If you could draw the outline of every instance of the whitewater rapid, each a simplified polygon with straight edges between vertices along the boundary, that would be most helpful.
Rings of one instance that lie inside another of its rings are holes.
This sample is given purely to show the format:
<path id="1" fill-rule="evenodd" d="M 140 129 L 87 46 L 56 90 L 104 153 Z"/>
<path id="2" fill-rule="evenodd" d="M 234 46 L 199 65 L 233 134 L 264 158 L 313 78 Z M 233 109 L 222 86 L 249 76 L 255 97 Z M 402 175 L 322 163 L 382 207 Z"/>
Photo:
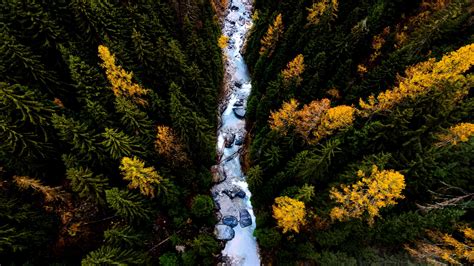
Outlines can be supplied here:
<path id="1" fill-rule="evenodd" d="M 229 38 L 227 47 L 223 49 L 225 61 L 225 74 L 224 95 L 220 107 L 220 126 L 218 130 L 217 150 L 219 157 L 219 163 L 213 167 L 214 180 L 217 184 L 210 190 L 218 209 L 217 215 L 219 219 L 215 232 L 218 239 L 227 241 L 222 253 L 225 265 L 247 265 L 251 266 L 260 265 L 260 258 L 256 240 L 253 235 L 256 225 L 255 218 L 250 200 L 251 194 L 242 171 L 240 160 L 240 151 L 243 147 L 246 133 L 245 126 L 245 113 L 247 102 L 251 89 L 251 82 L 246 64 L 241 53 L 248 33 L 252 25 L 251 13 L 252 9 L 252 0 L 230 0 L 225 14 L 222 33 Z"/>

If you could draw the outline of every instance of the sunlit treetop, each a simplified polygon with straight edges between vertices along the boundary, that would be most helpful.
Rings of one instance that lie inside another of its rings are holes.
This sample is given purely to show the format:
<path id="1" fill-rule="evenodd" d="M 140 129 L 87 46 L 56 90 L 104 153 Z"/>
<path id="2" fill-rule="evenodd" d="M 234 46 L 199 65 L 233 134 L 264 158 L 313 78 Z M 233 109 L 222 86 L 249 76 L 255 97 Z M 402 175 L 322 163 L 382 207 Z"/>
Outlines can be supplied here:
<path id="1" fill-rule="evenodd" d="M 98 52 L 99 50 L 99 56 L 103 61 L 101 65 L 106 71 L 107 78 L 111 85 L 115 96 L 122 97 L 128 97 L 136 103 L 144 106 L 147 102 L 141 97 L 148 93 L 148 90 L 142 87 L 138 84 L 132 82 L 133 74 L 134 73 L 125 71 L 120 65 L 116 65 L 114 53 L 113 55 L 106 46 L 99 45 Z"/>
<path id="2" fill-rule="evenodd" d="M 280 15 L 279 13 L 273 22 L 268 28 L 266 33 L 261 40 L 261 47 L 259 51 L 260 55 L 268 54 L 266 55 L 271 56 L 275 48 L 278 41 L 281 37 L 283 34 L 284 28 L 281 14 Z"/>
<path id="3" fill-rule="evenodd" d="M 301 75 L 304 71 L 305 69 L 304 60 L 304 56 L 301 54 L 299 54 L 291 61 L 287 64 L 287 66 L 281 73 L 284 80 L 287 83 L 293 79 L 298 86 L 300 84 L 302 80 Z"/>
<path id="4" fill-rule="evenodd" d="M 307 20 L 309 24 L 313 24 L 314 25 L 319 23 L 321 18 L 326 12 L 330 12 L 332 18 L 337 17 L 338 5 L 338 0 L 318 0 L 318 2 L 313 3 L 311 7 L 307 8 L 308 12 Z"/>
<path id="5" fill-rule="evenodd" d="M 305 204 L 302 202 L 291 198 L 286 196 L 275 198 L 275 203 L 272 207 L 273 211 L 273 217 L 276 219 L 278 227 L 280 227 L 284 233 L 291 231 L 299 233 L 301 226 L 305 225 L 305 217 L 306 213 L 305 208 Z"/>
<path id="6" fill-rule="evenodd" d="M 438 146 L 445 146 L 449 144 L 455 145 L 461 142 L 466 142 L 470 140 L 468 139 L 474 135 L 474 124 L 472 123 L 460 123 L 458 124 L 453 126 L 449 128 L 449 129 L 446 133 L 437 135 L 439 142 L 435 145 Z"/>
<path id="7" fill-rule="evenodd" d="M 433 58 L 408 68 L 405 73 L 405 78 L 399 78 L 399 83 L 397 87 L 392 90 L 387 90 L 381 93 L 376 97 L 370 96 L 367 101 L 360 99 L 359 103 L 362 109 L 364 109 L 366 115 L 376 111 L 384 111 L 392 109 L 396 105 L 409 98 L 415 98 L 425 94 L 435 88 L 440 89 L 444 88 L 443 83 L 461 84 L 461 89 L 459 97 L 467 94 L 474 81 L 470 78 L 462 74 L 469 70 L 474 63 L 474 44 L 470 44 L 446 55 L 438 62 Z"/>
<path id="8" fill-rule="evenodd" d="M 401 193 L 405 187 L 405 180 L 402 174 L 393 170 L 379 170 L 377 166 L 373 165 L 370 175 L 368 175 L 360 169 L 357 173 L 357 177 L 362 179 L 349 186 L 345 185 L 341 185 L 339 189 L 334 187 L 330 191 L 330 198 L 334 200 L 338 205 L 331 210 L 330 215 L 332 220 L 346 221 L 351 218 L 366 219 L 369 225 L 374 224 L 374 218 L 379 215 L 379 209 L 396 204 L 396 200 L 404 198 Z"/>

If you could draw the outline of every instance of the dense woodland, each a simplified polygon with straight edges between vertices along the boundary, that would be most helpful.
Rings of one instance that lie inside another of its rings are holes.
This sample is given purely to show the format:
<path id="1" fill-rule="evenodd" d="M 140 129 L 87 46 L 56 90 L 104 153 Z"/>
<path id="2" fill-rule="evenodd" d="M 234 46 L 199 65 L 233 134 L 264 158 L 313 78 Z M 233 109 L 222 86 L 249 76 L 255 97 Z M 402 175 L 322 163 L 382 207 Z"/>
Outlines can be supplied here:
<path id="1" fill-rule="evenodd" d="M 474 194 L 474 136 L 472 88 L 474 84 L 474 2 L 467 0 L 255 0 L 253 21 L 245 51 L 253 86 L 247 109 L 248 134 L 243 159 L 257 219 L 256 235 L 263 263 L 275 265 L 460 264 L 474 264 L 473 198 Z M 46 264 L 99 265 L 215 265 L 223 245 L 213 236 L 215 206 L 210 195 L 212 180 L 210 169 L 215 162 L 218 97 L 223 79 L 222 46 L 219 17 L 227 1 L 177 0 L 42 0 L 1 0 L 0 11 L 0 265 Z"/>
<path id="2" fill-rule="evenodd" d="M 257 217 L 257 236 L 264 262 L 277 264 L 314 263 L 322 265 L 346 265 L 430 263 L 466 264 L 473 263 L 472 199 L 474 190 L 473 151 L 473 101 L 472 97 L 474 53 L 474 6 L 472 1 L 456 0 L 389 1 L 385 0 L 341 1 L 336 0 L 298 1 L 256 0 L 253 27 L 246 51 L 246 57 L 253 80 L 253 90 L 248 104 L 249 138 L 250 143 L 246 157 L 248 181 L 253 195 L 252 200 Z"/>
<path id="3" fill-rule="evenodd" d="M 220 246 L 212 234 L 214 222 L 212 198 L 208 195 L 211 184 L 210 166 L 214 163 L 217 97 L 222 79 L 221 49 L 216 45 L 220 32 L 215 13 L 208 1 L 111 1 L 77 0 L 69 1 L 3 0 L 0 6 L 1 45 L 0 50 L 0 264 L 48 263 L 85 264 L 176 264 L 193 265 L 197 263 L 212 264 Z M 175 247 L 181 247 L 179 255 Z"/>

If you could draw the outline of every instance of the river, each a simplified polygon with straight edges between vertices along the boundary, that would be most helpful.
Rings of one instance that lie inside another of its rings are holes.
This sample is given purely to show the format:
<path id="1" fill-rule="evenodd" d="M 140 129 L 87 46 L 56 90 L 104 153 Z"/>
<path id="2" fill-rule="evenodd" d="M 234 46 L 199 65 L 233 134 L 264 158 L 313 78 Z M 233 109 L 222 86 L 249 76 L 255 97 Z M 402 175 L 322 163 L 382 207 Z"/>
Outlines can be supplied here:
<path id="1" fill-rule="evenodd" d="M 211 191 L 218 210 L 217 215 L 219 222 L 216 226 L 215 233 L 218 239 L 226 241 L 225 247 L 222 251 L 223 261 L 228 265 L 247 265 L 251 266 L 260 265 L 260 258 L 257 243 L 253 233 L 256 227 L 255 218 L 250 200 L 251 196 L 240 162 L 240 152 L 243 147 L 246 133 L 245 126 L 245 115 L 247 100 L 251 90 L 251 82 L 248 71 L 241 52 L 252 23 L 251 15 L 252 9 L 252 0 L 230 0 L 225 15 L 222 31 L 229 39 L 227 47 L 223 49 L 225 61 L 225 73 L 224 96 L 220 105 L 220 114 L 217 144 L 217 149 L 219 157 L 219 163 L 212 168 L 215 184 Z"/>

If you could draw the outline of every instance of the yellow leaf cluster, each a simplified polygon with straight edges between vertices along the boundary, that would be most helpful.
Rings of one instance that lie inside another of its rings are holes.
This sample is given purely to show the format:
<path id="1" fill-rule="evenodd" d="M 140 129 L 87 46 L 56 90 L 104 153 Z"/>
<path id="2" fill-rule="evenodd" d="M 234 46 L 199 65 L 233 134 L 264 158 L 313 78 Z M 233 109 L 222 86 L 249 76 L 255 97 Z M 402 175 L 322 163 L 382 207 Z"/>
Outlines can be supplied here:
<path id="1" fill-rule="evenodd" d="M 441 60 L 437 62 L 433 59 L 420 63 L 407 69 L 405 78 L 399 80 L 399 84 L 396 88 L 382 92 L 376 97 L 370 96 L 366 103 L 362 98 L 359 102 L 361 108 L 365 110 L 367 116 L 370 112 L 390 110 L 399 103 L 408 98 L 415 98 L 424 95 L 438 86 L 441 91 L 443 83 L 449 82 L 453 84 L 460 84 L 463 89 L 459 93 L 461 98 L 468 93 L 470 87 L 472 87 L 474 80 L 468 76 L 462 75 L 469 70 L 474 63 L 474 44 L 470 44 L 459 49 L 444 56 Z"/>
<path id="2" fill-rule="evenodd" d="M 135 83 L 132 82 L 133 74 L 134 73 L 125 71 L 120 65 L 116 65 L 115 57 L 109 50 L 106 46 L 99 45 L 98 52 L 99 50 L 99 56 L 103 62 L 101 65 L 106 71 L 107 78 L 112 86 L 112 89 L 116 97 L 128 97 L 136 103 L 142 105 L 146 105 L 147 101 L 140 97 L 147 94 L 148 90 Z"/>
<path id="3" fill-rule="evenodd" d="M 276 219 L 278 227 L 280 227 L 284 233 L 291 231 L 298 233 L 300 229 L 305 223 L 305 217 L 306 213 L 305 208 L 305 204 L 302 202 L 291 198 L 286 196 L 275 198 L 275 203 L 272 207 L 273 211 L 273 217 Z"/>
<path id="4" fill-rule="evenodd" d="M 474 124 L 470 123 L 460 123 L 458 124 L 453 126 L 449 128 L 448 132 L 444 134 L 439 134 L 437 138 L 441 141 L 435 145 L 439 147 L 449 144 L 455 145 L 459 143 L 460 142 L 466 142 L 468 141 L 470 137 L 474 135 Z"/>
<path id="5" fill-rule="evenodd" d="M 451 265 L 464 265 L 466 262 L 470 264 L 474 263 L 474 230 L 469 227 L 460 229 L 464 236 L 464 241 L 462 242 L 455 238 L 451 235 L 442 233 L 437 231 L 427 231 L 428 239 L 415 242 L 415 247 L 413 248 L 405 244 L 405 248 L 411 256 L 422 262 L 427 262 L 434 265 L 440 265 L 448 262 Z"/>
<path id="6" fill-rule="evenodd" d="M 123 157 L 121 161 L 120 169 L 124 180 L 130 181 L 129 186 L 128 184 L 129 189 L 134 189 L 139 188 L 141 194 L 148 196 L 152 198 L 155 196 L 155 189 L 154 185 L 160 184 L 161 180 L 163 179 L 156 171 L 153 167 L 145 167 L 145 163 L 139 159 L 135 157 L 132 158 L 128 157 Z"/>
<path id="7" fill-rule="evenodd" d="M 311 8 L 307 8 L 308 12 L 307 20 L 309 24 L 313 24 L 314 25 L 318 24 L 321 18 L 326 12 L 326 11 L 330 11 L 332 17 L 336 17 L 337 16 L 338 6 L 338 0 L 322 0 L 320 1 L 312 4 Z"/>
<path id="8" fill-rule="evenodd" d="M 304 71 L 305 69 L 304 61 L 304 57 L 302 54 L 298 54 L 293 60 L 288 63 L 286 69 L 284 69 L 281 73 L 283 77 L 285 83 L 288 84 L 293 79 L 298 86 L 300 84 L 302 80 L 301 75 Z"/>
<path id="9" fill-rule="evenodd" d="M 155 147 L 158 153 L 168 159 L 172 164 L 176 164 L 181 163 L 188 164 L 189 160 L 183 146 L 179 141 L 177 137 L 171 128 L 167 126 L 157 126 L 157 133 L 155 143 Z"/>
<path id="10" fill-rule="evenodd" d="M 298 117 L 297 109 L 299 104 L 297 100 L 292 99 L 288 102 L 284 102 L 282 106 L 279 110 L 275 112 L 271 112 L 270 119 L 269 123 L 272 130 L 278 131 L 284 135 L 288 132 L 288 129 L 295 125 L 297 121 Z"/>
<path id="11" fill-rule="evenodd" d="M 356 109 L 350 106 L 343 105 L 330 108 L 330 100 L 325 98 L 321 100 L 315 100 L 298 110 L 298 103 L 295 99 L 291 99 L 290 102 L 285 102 L 282 106 L 282 108 L 275 112 L 271 112 L 269 123 L 271 129 L 279 132 L 284 135 L 287 134 L 290 128 L 294 128 L 295 132 L 300 135 L 310 144 L 316 144 L 323 138 L 332 134 L 336 131 L 352 125 L 355 118 Z"/>
<path id="12" fill-rule="evenodd" d="M 370 57 L 369 61 L 372 62 L 373 62 L 379 57 L 381 53 L 381 49 L 385 43 L 385 38 L 390 32 L 390 27 L 386 27 L 382 32 L 382 33 L 375 35 L 372 40 L 372 46 L 373 52 Z"/>
<path id="13" fill-rule="evenodd" d="M 229 39 L 229 37 L 225 35 L 221 35 L 218 40 L 218 45 L 221 49 L 225 49 L 227 47 Z"/>
<path id="14" fill-rule="evenodd" d="M 273 22 L 271 26 L 270 24 L 268 29 L 266 33 L 261 40 L 261 47 L 259 52 L 261 56 L 262 55 L 266 54 L 270 57 L 275 48 L 278 41 L 282 35 L 284 30 L 284 28 L 281 14 L 280 15 L 279 13 Z"/>
<path id="15" fill-rule="evenodd" d="M 333 187 L 330 191 L 330 198 L 336 201 L 339 205 L 331 210 L 330 216 L 332 220 L 346 221 L 350 218 L 361 218 L 367 212 L 367 222 L 372 225 L 375 217 L 379 215 L 379 209 L 396 204 L 395 200 L 403 198 L 402 191 L 405 187 L 405 183 L 404 176 L 398 172 L 393 170 L 378 170 L 377 166 L 373 165 L 370 176 L 367 176 L 363 171 L 359 170 L 357 174 L 361 180 L 349 186 L 341 185 L 340 189 Z"/>

